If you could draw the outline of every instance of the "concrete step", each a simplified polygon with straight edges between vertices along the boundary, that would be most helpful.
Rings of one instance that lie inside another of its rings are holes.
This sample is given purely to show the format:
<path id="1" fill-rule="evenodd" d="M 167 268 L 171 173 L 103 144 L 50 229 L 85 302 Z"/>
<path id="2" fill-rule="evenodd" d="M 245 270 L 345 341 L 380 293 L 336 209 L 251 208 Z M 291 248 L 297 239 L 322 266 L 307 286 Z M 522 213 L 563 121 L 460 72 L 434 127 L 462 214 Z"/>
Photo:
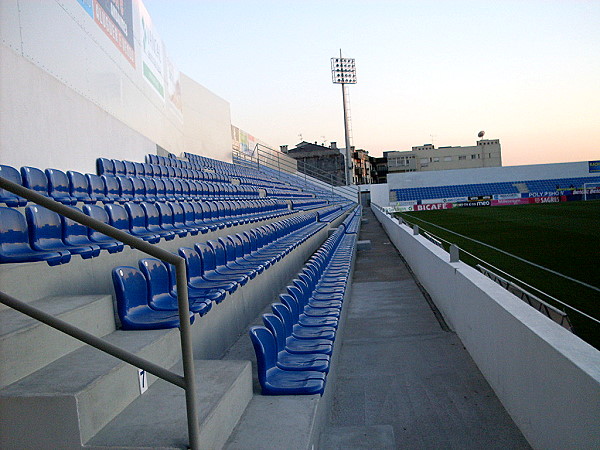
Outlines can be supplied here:
<path id="1" fill-rule="evenodd" d="M 124 449 L 163 448 L 186 448 L 189 442 L 188 437 L 184 390 L 162 380 L 159 380 L 114 419 L 86 444 L 84 448 L 95 449 L 119 448 Z M 249 361 L 195 360 L 196 371 L 197 401 L 199 416 L 201 449 L 221 449 L 252 398 L 252 380 L 251 365 Z"/>
<path id="2" fill-rule="evenodd" d="M 348 449 L 363 450 L 370 450 L 374 449 L 383 450 L 393 450 L 397 448 L 395 438 L 393 426 L 389 425 L 377 425 L 363 426 L 354 425 L 350 426 L 344 426 L 330 427 L 324 435 L 318 447 L 329 450 L 344 450 Z"/>
<path id="3" fill-rule="evenodd" d="M 5 388 L 0 391 L 0 448 L 78 448 L 85 443 L 140 395 L 138 369 L 90 346 L 84 346 Z M 116 331 L 103 338 L 116 345 L 164 367 L 172 367 L 181 358 L 179 330 L 173 329 L 146 331 Z M 148 385 L 156 381 L 156 377 L 148 375 Z"/>
<path id="4" fill-rule="evenodd" d="M 0 310 L 0 381 L 0 389 L 40 369 L 50 363 L 82 346 L 81 342 L 67 335 L 21 313 L 11 309 Z M 47 297 L 30 303 L 30 305 L 83 329 L 97 336 L 104 336 L 115 331 L 115 323 L 113 311 L 112 295 L 87 295 L 85 296 L 57 296 Z"/>

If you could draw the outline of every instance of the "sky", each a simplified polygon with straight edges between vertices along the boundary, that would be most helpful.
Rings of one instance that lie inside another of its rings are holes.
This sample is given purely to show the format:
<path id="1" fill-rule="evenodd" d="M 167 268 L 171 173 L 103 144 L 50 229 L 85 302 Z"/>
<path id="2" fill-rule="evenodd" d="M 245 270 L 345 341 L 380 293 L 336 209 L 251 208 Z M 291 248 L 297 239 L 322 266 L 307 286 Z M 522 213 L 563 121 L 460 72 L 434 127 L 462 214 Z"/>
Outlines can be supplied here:
<path id="1" fill-rule="evenodd" d="M 340 56 L 356 59 L 357 85 L 348 86 L 353 145 L 376 157 L 389 150 L 409 150 L 414 146 L 432 143 L 436 146 L 476 145 L 478 131 L 485 131 L 485 138 L 501 140 L 504 166 L 594 160 L 600 160 L 600 0 L 492 1 L 295 0 L 260 1 L 220 0 L 143 0 L 174 64 L 179 70 L 230 103 L 232 124 L 276 148 L 283 144 L 292 147 L 303 140 L 328 145 L 333 141 L 344 147 L 344 133 L 341 86 L 332 84 L 330 58 Z"/>

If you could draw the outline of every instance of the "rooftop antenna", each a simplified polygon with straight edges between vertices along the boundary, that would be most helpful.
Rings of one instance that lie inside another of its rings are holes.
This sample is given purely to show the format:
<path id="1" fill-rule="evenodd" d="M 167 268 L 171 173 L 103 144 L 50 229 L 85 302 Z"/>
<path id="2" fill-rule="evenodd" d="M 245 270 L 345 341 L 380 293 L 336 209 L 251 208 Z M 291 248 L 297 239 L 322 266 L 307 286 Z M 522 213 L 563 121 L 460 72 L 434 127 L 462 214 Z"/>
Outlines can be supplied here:
<path id="1" fill-rule="evenodd" d="M 299 133 L 298 136 L 298 137 L 302 143 L 303 140 L 303 136 L 302 133 Z"/>
<path id="2" fill-rule="evenodd" d="M 434 144 L 435 138 L 438 136 L 434 134 L 430 134 L 431 142 L 432 146 L 435 147 L 435 142 Z"/>

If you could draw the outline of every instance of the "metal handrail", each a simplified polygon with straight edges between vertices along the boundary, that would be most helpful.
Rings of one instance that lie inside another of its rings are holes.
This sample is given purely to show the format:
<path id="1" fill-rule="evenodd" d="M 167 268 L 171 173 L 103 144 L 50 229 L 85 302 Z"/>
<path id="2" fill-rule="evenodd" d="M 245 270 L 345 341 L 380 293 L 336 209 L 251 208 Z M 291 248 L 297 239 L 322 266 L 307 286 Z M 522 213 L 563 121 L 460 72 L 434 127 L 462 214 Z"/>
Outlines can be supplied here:
<path id="1" fill-rule="evenodd" d="M 195 449 L 199 448 L 199 429 L 195 387 L 195 378 L 189 309 L 186 269 L 185 260 L 179 256 L 148 243 L 131 235 L 90 217 L 83 213 L 4 178 L 0 176 L 0 188 L 6 190 L 108 236 L 165 262 L 174 265 L 176 270 L 176 283 L 183 368 L 183 377 L 91 334 L 82 329 L 67 323 L 0 291 L 0 302 L 58 330 L 117 358 L 142 369 L 185 390 L 188 428 L 188 436 L 190 448 Z"/>

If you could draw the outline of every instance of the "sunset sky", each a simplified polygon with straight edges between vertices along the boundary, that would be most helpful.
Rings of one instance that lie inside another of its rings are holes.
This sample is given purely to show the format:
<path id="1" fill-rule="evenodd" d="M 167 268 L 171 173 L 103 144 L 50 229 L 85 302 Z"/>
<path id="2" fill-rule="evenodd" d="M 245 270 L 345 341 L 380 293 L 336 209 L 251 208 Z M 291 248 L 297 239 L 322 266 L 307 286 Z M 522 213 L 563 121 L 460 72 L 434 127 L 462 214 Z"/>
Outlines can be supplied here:
<path id="1" fill-rule="evenodd" d="M 291 147 L 302 140 L 344 146 L 341 87 L 331 82 L 330 58 L 340 54 L 356 59 L 358 84 L 350 87 L 353 144 L 375 157 L 388 150 L 408 150 L 413 146 L 434 142 L 435 146 L 474 145 L 479 131 L 484 130 L 487 138 L 501 140 L 504 166 L 600 159 L 600 0 L 521 1 L 381 1 L 329 1 L 143 0 L 172 60 L 181 71 L 231 103 L 232 123 L 276 148 L 285 144 Z"/>

